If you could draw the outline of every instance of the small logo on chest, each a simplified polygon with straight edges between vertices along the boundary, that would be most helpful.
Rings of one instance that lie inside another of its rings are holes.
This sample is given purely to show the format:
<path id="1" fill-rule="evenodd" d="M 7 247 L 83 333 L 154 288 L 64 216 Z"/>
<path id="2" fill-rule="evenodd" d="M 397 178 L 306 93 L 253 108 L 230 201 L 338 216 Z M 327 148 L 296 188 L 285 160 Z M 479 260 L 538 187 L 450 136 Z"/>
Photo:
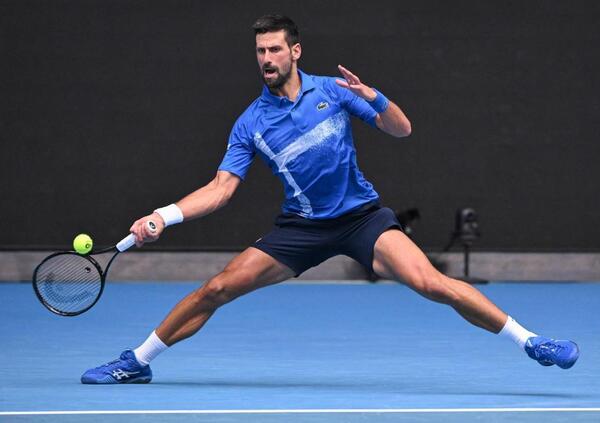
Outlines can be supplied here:
<path id="1" fill-rule="evenodd" d="M 321 111 L 322 110 L 327 109 L 329 106 L 330 105 L 326 102 L 320 102 L 317 106 L 317 110 Z"/>

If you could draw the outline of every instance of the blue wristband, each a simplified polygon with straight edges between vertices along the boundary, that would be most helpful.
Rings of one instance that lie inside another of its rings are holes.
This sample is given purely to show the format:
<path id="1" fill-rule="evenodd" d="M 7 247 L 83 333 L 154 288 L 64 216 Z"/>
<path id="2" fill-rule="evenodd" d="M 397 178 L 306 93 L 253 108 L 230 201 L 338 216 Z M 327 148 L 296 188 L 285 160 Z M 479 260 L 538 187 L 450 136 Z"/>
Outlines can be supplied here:
<path id="1" fill-rule="evenodd" d="M 386 111 L 389 105 L 389 100 L 380 92 L 376 89 L 374 88 L 372 89 L 376 92 L 376 96 L 374 100 L 370 101 L 368 101 L 368 104 L 378 113 L 382 113 Z"/>

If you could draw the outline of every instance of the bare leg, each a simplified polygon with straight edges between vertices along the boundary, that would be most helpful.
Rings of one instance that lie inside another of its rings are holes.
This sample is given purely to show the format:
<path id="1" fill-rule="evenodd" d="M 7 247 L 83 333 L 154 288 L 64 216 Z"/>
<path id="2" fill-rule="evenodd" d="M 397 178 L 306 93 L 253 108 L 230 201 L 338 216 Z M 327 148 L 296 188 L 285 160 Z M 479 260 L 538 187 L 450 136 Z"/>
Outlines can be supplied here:
<path id="1" fill-rule="evenodd" d="M 156 334 L 166 345 L 170 346 L 196 333 L 220 306 L 225 304 L 242 295 L 262 287 L 280 282 L 294 276 L 294 272 L 265 253 L 257 249 L 250 247 L 230 262 L 223 271 L 209 280 L 200 288 L 188 295 L 175 306 L 156 330 Z"/>
<path id="2" fill-rule="evenodd" d="M 405 234 L 398 230 L 388 230 L 379 237 L 375 245 L 373 267 L 374 271 L 379 275 L 386 278 L 401 281 L 409 287 L 430 300 L 450 305 L 464 318 L 471 323 L 494 333 L 499 333 L 507 321 L 508 316 L 479 291 L 465 282 L 450 278 L 442 274 L 433 267 L 425 255 Z"/>

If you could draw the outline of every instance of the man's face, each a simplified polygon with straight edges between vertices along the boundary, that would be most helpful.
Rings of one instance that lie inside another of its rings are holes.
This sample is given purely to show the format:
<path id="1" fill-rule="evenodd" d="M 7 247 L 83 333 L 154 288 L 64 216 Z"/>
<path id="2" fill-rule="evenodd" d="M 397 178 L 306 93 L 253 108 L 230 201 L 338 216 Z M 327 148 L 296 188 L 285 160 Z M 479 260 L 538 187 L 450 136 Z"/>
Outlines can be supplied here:
<path id="1" fill-rule="evenodd" d="M 294 62 L 300 57 L 300 44 L 296 44 L 290 48 L 287 43 L 285 37 L 285 30 L 274 32 L 270 32 L 256 35 L 256 49 L 257 59 L 262 79 L 269 88 L 276 89 L 281 87 L 289 80 Z"/>

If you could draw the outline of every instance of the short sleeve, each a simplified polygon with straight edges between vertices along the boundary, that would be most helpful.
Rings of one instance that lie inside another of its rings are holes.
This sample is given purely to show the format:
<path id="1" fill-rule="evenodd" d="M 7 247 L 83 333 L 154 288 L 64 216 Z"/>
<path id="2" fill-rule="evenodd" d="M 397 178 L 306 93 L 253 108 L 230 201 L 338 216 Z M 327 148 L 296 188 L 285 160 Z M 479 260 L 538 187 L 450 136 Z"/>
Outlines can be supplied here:
<path id="1" fill-rule="evenodd" d="M 376 123 L 377 112 L 363 99 L 357 96 L 347 89 L 339 86 L 335 81 L 338 78 L 330 77 L 327 81 L 326 85 L 331 94 L 336 98 L 341 106 L 352 115 L 357 117 L 372 126 L 377 128 Z"/>
<path id="2" fill-rule="evenodd" d="M 229 137 L 227 150 L 218 170 L 227 171 L 239 176 L 243 181 L 255 155 L 255 150 L 253 140 L 249 137 L 244 129 L 244 125 L 239 121 L 237 121 L 233 128 Z"/>

